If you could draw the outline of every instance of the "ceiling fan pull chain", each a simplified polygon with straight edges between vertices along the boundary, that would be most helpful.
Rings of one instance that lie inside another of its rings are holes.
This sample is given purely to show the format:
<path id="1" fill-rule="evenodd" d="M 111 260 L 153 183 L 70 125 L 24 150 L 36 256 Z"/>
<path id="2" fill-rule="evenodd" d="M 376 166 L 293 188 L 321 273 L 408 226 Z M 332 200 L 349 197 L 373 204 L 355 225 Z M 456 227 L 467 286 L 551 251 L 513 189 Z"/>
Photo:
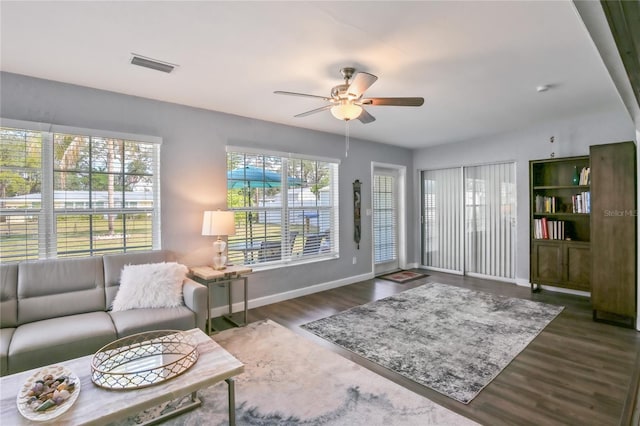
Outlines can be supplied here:
<path id="1" fill-rule="evenodd" d="M 348 156 L 349 146 L 349 120 L 345 121 L 345 143 L 346 147 L 345 152 L 345 158 L 349 157 Z"/>

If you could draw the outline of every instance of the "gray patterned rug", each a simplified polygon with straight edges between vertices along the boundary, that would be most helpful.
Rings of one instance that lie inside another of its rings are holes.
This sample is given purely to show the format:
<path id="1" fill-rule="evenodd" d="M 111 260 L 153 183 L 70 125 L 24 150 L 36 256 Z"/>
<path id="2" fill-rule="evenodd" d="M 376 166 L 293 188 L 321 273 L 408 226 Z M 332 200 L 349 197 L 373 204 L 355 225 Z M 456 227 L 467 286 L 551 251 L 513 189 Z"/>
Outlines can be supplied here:
<path id="1" fill-rule="evenodd" d="M 366 426 L 389 425 L 477 425 L 476 423 L 406 389 L 338 355 L 271 321 L 267 320 L 228 330 L 213 336 L 217 342 L 245 364 L 245 373 L 236 376 L 236 424 L 241 425 L 359 425 Z M 165 424 L 176 425 L 228 425 L 226 383 L 197 392 L 204 405 L 197 409 L 170 420 Z M 130 425 L 154 418 L 177 405 L 175 401 L 142 413 L 117 424 Z"/>
<path id="2" fill-rule="evenodd" d="M 306 324 L 301 327 L 311 332 L 421 384 L 463 403 L 468 403 L 490 382 L 562 311 L 562 307 L 514 298 L 508 298 L 437 283 L 428 284 Z"/>

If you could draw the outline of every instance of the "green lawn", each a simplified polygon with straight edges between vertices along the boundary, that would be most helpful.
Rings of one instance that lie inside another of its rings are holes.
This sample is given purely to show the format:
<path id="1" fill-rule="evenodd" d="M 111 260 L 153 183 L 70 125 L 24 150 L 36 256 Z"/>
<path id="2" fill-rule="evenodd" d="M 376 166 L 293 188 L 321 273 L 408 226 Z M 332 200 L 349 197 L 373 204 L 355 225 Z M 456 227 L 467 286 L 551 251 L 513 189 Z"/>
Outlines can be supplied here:
<path id="1" fill-rule="evenodd" d="M 123 221 L 122 215 L 117 215 L 114 221 L 113 232 L 109 231 L 107 218 L 103 215 L 59 215 L 56 220 L 57 240 L 57 252 L 59 257 L 70 256 L 83 256 L 93 252 L 107 252 L 122 249 L 125 245 L 129 248 L 136 247 L 152 249 L 151 227 L 151 218 L 144 215 L 127 215 Z M 15 261 L 38 258 L 38 224 L 37 219 L 19 220 L 0 222 L 0 235 L 2 239 L 0 246 L 0 262 Z M 126 220 L 126 236 L 124 233 Z"/>

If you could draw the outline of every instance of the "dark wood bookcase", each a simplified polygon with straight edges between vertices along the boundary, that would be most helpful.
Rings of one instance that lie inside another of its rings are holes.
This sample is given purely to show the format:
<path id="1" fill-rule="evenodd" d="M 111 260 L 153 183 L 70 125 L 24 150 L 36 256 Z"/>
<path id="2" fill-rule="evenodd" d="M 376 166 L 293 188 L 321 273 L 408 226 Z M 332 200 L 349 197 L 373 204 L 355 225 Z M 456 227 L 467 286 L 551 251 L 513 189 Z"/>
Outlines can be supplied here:
<path id="1" fill-rule="evenodd" d="M 591 260 L 590 247 L 591 236 L 590 215 L 590 180 L 584 178 L 580 181 L 581 172 L 590 168 L 590 156 L 579 156 L 530 161 L 530 238 L 531 242 L 530 259 L 530 279 L 532 291 L 540 290 L 540 285 L 548 285 L 585 291 L 590 291 Z"/>
<path id="2" fill-rule="evenodd" d="M 637 185 L 636 146 L 632 141 L 590 146 L 590 156 L 558 158 L 530 161 L 530 279 L 532 291 L 538 291 L 541 284 L 591 292 L 594 320 L 634 327 L 637 315 Z M 589 169 L 589 178 L 576 181 L 575 176 L 584 169 Z M 547 224 L 543 232 L 540 227 L 543 220 Z M 558 233 L 557 225 L 548 224 L 563 223 Z"/>
<path id="3" fill-rule="evenodd" d="M 637 313 L 636 303 L 637 299 L 637 247 L 636 160 L 636 147 L 632 141 L 612 144 L 590 146 L 590 154 L 593 174 L 592 193 L 593 197 L 591 219 L 591 268 L 592 286 L 591 295 L 594 319 L 634 327 Z"/>

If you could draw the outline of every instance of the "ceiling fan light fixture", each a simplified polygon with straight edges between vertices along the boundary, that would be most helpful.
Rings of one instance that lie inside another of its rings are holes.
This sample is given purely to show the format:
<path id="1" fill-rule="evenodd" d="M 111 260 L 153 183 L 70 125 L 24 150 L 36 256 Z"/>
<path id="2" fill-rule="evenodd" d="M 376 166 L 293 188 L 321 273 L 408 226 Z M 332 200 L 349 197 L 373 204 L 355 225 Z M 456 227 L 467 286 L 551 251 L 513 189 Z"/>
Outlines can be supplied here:
<path id="1" fill-rule="evenodd" d="M 283 91 L 275 91 L 274 93 L 294 96 L 298 96 L 321 99 L 327 102 L 325 106 L 298 114 L 293 117 L 304 117 L 324 111 L 330 110 L 334 117 L 347 123 L 355 118 L 363 124 L 373 123 L 376 119 L 362 106 L 405 106 L 418 107 L 423 105 L 425 99 L 421 97 L 406 97 L 364 98 L 364 92 L 379 78 L 374 75 L 364 72 L 355 73 L 355 69 L 349 67 L 340 69 L 346 83 L 335 86 L 331 89 L 331 95 L 327 97 L 302 93 Z"/>
<path id="2" fill-rule="evenodd" d="M 331 107 L 331 112 L 334 117 L 340 120 L 349 121 L 358 118 L 364 109 L 359 105 L 344 100 L 337 104 Z"/>

